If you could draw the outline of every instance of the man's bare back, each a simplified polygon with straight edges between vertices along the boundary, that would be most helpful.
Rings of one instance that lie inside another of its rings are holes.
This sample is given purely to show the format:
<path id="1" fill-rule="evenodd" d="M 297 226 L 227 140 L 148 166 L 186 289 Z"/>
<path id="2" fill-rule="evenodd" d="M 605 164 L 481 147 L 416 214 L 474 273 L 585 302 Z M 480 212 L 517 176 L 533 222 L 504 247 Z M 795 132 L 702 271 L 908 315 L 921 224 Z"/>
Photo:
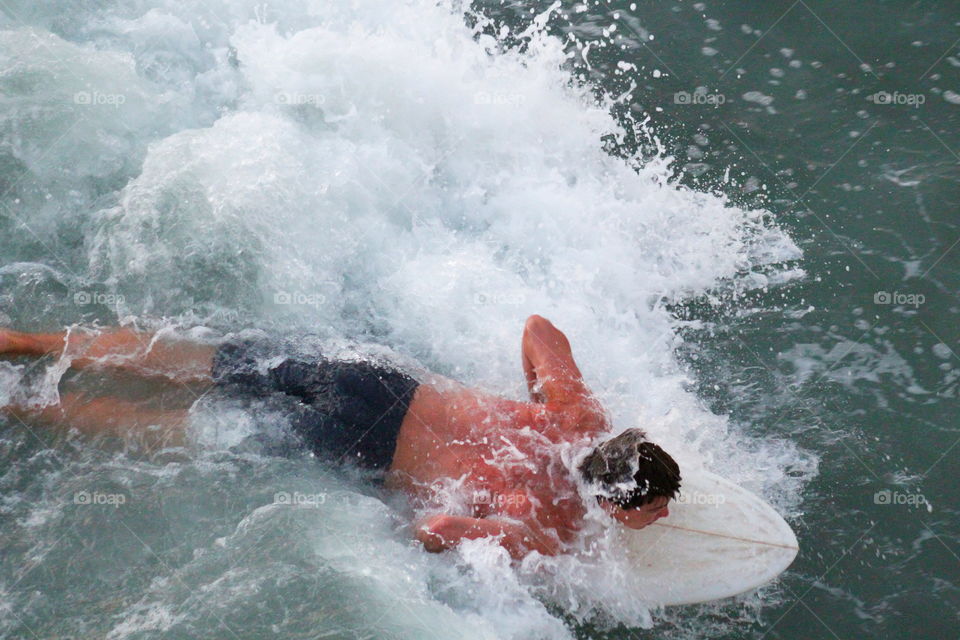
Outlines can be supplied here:
<path id="1" fill-rule="evenodd" d="M 503 534 L 503 545 L 517 557 L 532 549 L 551 555 L 560 551 L 561 543 L 570 543 L 585 511 L 572 478 L 560 458 L 560 443 L 580 438 L 559 429 L 568 410 L 480 395 L 468 390 L 442 390 L 422 384 L 403 423 L 394 460 L 387 478 L 388 486 L 405 490 L 421 505 L 438 510 L 419 523 L 418 539 L 434 552 L 454 545 L 461 539 Z M 450 513 L 454 505 L 466 506 Z"/>
<path id="2" fill-rule="evenodd" d="M 438 482 L 454 478 L 472 513 L 457 515 L 442 512 L 423 518 L 416 534 L 429 550 L 443 550 L 464 539 L 496 535 L 515 558 L 533 550 L 552 556 L 574 541 L 586 510 L 570 469 L 559 458 L 564 445 L 591 440 L 611 429 L 602 408 L 584 383 L 565 335 L 544 318 L 535 314 L 526 321 L 522 342 L 522 358 L 531 402 L 516 402 L 450 384 L 443 386 L 421 385 L 403 423 L 388 482 L 429 504 Z M 666 514 L 665 501 L 646 508 L 661 517 Z"/>

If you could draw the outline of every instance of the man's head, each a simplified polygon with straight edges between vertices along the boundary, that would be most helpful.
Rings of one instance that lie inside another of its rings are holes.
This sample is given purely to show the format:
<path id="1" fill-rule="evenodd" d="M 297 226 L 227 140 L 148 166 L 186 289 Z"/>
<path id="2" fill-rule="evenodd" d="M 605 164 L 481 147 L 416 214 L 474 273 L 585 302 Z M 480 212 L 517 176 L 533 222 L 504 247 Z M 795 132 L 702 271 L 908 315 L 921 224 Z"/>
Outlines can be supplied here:
<path id="1" fill-rule="evenodd" d="M 579 468 L 583 478 L 606 512 L 629 528 L 641 529 L 657 519 L 668 515 L 667 504 L 679 492 L 681 476 L 677 463 L 657 445 L 647 440 L 644 431 L 637 429 L 628 429 L 617 436 L 601 443 L 584 459 Z"/>

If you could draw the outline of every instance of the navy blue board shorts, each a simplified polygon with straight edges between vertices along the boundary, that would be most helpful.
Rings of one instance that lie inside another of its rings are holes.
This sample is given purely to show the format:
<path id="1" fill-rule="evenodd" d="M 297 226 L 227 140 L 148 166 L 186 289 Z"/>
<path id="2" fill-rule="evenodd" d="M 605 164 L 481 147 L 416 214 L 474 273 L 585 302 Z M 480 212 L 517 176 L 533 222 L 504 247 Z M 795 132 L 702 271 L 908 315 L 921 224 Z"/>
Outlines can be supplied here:
<path id="1" fill-rule="evenodd" d="M 366 468 L 381 470 L 389 468 L 395 451 L 400 428 L 419 383 L 408 375 L 386 366 L 366 361 L 334 360 L 321 357 L 276 357 L 280 351 L 277 345 L 265 340 L 239 340 L 224 343 L 215 352 L 212 371 L 213 383 L 230 393 L 259 398 L 279 393 L 295 398 L 301 406 L 292 420 L 293 431 L 314 454 L 337 462 L 351 460 Z"/>

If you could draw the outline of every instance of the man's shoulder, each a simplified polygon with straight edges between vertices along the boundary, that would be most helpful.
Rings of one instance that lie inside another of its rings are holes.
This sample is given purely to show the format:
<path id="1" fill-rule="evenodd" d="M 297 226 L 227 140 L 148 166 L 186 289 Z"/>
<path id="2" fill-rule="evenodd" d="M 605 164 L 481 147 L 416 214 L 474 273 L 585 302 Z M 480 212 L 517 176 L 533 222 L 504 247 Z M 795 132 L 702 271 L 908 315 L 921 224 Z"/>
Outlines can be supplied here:
<path id="1" fill-rule="evenodd" d="M 585 437 L 592 437 L 610 431 L 610 425 L 608 417 L 601 404 L 591 396 L 583 396 L 569 402 L 550 403 L 546 405 L 550 419 L 555 423 L 555 429 L 568 436 L 573 436 L 577 439 Z"/>

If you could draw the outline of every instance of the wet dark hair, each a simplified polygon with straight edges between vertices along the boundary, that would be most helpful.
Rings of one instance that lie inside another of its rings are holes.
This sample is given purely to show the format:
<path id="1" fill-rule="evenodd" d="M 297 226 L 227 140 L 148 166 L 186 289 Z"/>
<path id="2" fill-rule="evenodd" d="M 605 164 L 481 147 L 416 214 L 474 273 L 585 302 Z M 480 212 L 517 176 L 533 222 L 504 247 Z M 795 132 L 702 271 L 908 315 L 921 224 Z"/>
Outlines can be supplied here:
<path id="1" fill-rule="evenodd" d="M 628 429 L 622 433 L 597 445 L 578 468 L 587 484 L 591 486 L 598 499 L 606 499 L 624 509 L 638 508 L 661 497 L 675 498 L 679 490 L 681 478 L 679 467 L 673 458 L 657 445 L 646 439 L 646 435 L 641 429 Z"/>

